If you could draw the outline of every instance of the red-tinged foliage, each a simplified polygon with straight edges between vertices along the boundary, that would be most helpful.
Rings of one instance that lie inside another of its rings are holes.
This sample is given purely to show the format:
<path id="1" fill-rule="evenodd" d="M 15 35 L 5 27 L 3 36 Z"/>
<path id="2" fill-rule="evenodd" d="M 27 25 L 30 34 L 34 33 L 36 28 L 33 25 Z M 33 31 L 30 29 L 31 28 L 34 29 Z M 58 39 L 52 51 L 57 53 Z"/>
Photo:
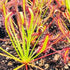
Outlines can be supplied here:
<path id="1" fill-rule="evenodd" d="M 70 41 L 69 39 L 70 31 L 68 31 L 63 23 L 63 22 L 60 16 L 61 16 L 60 13 L 62 13 L 64 17 L 66 17 L 67 19 L 68 15 L 70 19 L 70 17 L 69 13 L 65 11 L 65 12 L 60 11 L 59 8 L 60 7 L 62 6 L 60 5 L 64 5 L 62 0 L 61 2 L 60 0 L 60 3 L 58 0 L 54 0 L 56 1 L 58 5 L 55 7 L 55 5 L 51 5 L 51 3 L 49 2 L 47 2 L 47 5 L 50 10 L 50 12 L 48 16 L 44 19 L 40 19 L 45 21 L 44 22 L 46 22 L 49 18 L 50 17 L 54 18 L 53 19 L 50 23 L 47 24 L 47 23 L 43 25 L 43 24 L 40 24 L 43 22 L 39 22 L 39 24 L 37 21 L 38 28 L 39 27 L 42 25 L 42 28 L 39 28 L 38 31 L 33 33 L 32 36 L 33 37 L 34 37 L 32 41 L 31 40 L 31 45 L 32 43 L 34 47 L 34 44 L 37 40 L 39 36 L 45 32 L 46 32 L 45 36 L 43 37 L 45 38 L 41 38 L 39 41 L 41 44 L 37 47 L 41 47 L 40 48 L 37 53 L 39 53 L 43 47 L 43 44 L 45 40 L 46 36 L 50 37 L 49 38 L 45 49 L 43 52 L 45 53 L 50 49 L 54 51 L 54 52 L 43 56 L 35 59 L 29 62 L 30 63 L 34 61 L 36 61 L 40 59 L 51 55 L 56 53 L 60 54 L 63 59 L 63 60 L 65 64 L 69 62 L 70 61 L 70 57 L 68 56 L 69 54 L 70 48 L 66 48 L 69 46 L 65 45 L 65 47 L 63 49 L 59 50 L 58 51 L 53 48 L 52 46 L 53 44 L 57 44 L 58 42 L 62 41 L 66 43 Z M 31 16 L 28 8 L 30 7 L 32 10 L 34 14 L 34 16 L 38 16 L 35 14 L 39 13 L 38 14 L 40 13 L 40 8 L 36 7 L 36 9 L 33 8 L 35 4 L 36 0 L 33 0 L 33 5 L 29 6 L 29 4 L 27 7 L 27 3 L 25 6 L 25 10 L 27 15 L 26 18 L 25 17 L 25 15 L 24 18 L 24 22 L 23 26 L 24 24 L 26 28 L 26 23 L 25 19 L 26 19 L 28 19 L 27 22 L 29 23 L 27 24 L 29 29 L 30 26 L 31 18 Z M 19 3 L 15 2 L 18 0 L 13 0 L 15 1 L 11 0 L 13 1 L 6 3 L 8 4 L 8 8 L 6 9 L 8 9 L 13 6 L 14 6 L 14 9 L 13 9 L 8 12 L 12 12 L 14 16 L 15 13 L 18 17 L 17 16 L 18 23 L 20 22 L 21 23 L 21 21 L 19 13 L 17 9 L 17 7 L 19 4 Z M 53 21 L 57 21 L 55 23 L 59 30 L 56 34 L 55 36 L 52 32 L 49 32 L 48 28 L 55 22 Z M 28 70 L 28 67 L 26 63 L 25 68 L 26 66 L 26 70 Z M 56 14 L 56 17 L 53 17 L 53 14 Z M 64 40 L 63 38 L 68 38 Z M 22 3 L 20 3 L 20 5 L 22 5 Z M 18 37 L 20 38 L 19 34 Z M 24 14 L 24 13 L 23 11 L 23 16 Z M 17 24 L 19 25 L 21 24 L 19 24 Z M 47 29 L 47 32 L 46 31 Z"/>
<path id="2" fill-rule="evenodd" d="M 49 37 L 48 33 L 45 37 L 45 38 L 43 38 L 42 42 L 41 40 L 41 45 L 39 47 L 41 48 L 38 50 L 38 54 L 39 53 L 43 46 L 43 44 L 45 40 L 46 36 L 48 36 L 48 38 L 51 38 Z M 49 44 L 50 45 L 49 39 L 48 40 L 48 42 L 47 42 L 45 50 L 43 52 L 45 53 L 48 48 L 50 48 Z"/>
<path id="3" fill-rule="evenodd" d="M 70 48 L 65 48 L 61 50 L 61 55 L 63 58 L 65 64 L 69 62 L 69 57 L 70 59 L 69 54 Z"/>

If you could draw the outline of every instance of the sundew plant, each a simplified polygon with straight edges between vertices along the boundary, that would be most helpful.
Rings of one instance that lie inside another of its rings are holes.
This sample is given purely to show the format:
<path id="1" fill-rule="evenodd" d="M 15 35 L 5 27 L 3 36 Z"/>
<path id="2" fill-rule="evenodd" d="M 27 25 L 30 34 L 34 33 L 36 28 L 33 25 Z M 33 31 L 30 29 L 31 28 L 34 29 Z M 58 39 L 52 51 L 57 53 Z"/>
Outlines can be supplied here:
<path id="1" fill-rule="evenodd" d="M 36 57 L 38 56 L 45 50 L 49 39 L 49 35 L 46 35 L 45 39 L 44 37 L 44 43 L 43 41 L 42 48 L 38 51 L 39 50 L 35 50 L 35 47 L 37 44 L 41 35 L 42 34 L 39 35 L 37 40 L 35 41 L 33 46 L 31 50 L 30 49 L 32 40 L 36 40 L 35 39 L 33 36 L 35 28 L 38 26 L 38 22 L 40 25 L 40 20 L 39 22 L 40 19 L 41 11 L 38 11 L 36 15 L 35 13 L 34 15 L 33 10 L 32 8 L 26 6 L 26 0 L 23 0 L 22 7 L 23 5 L 23 11 L 19 12 L 17 8 L 18 3 L 17 2 L 17 0 L 13 1 L 9 3 L 7 3 L 7 0 L 3 5 L 3 11 L 5 19 L 5 27 L 8 34 L 12 43 L 12 47 L 13 46 L 15 50 L 18 55 L 18 57 L 13 56 L 13 55 L 6 51 L 1 47 L 0 46 L 0 50 L 1 50 L 7 54 L 4 54 L 0 53 L 0 55 L 5 56 L 11 59 L 15 59 L 14 60 L 19 62 L 23 64 L 21 65 L 14 69 L 14 70 L 18 70 L 19 69 L 25 65 L 26 69 L 27 70 L 28 70 L 27 65 L 33 66 L 39 69 L 43 70 L 43 69 L 35 65 L 31 64 L 34 59 L 37 58 L 36 60 L 39 59 L 41 59 Z M 17 20 L 17 26 L 15 23 L 12 18 L 13 14 L 13 12 L 9 12 L 7 8 L 6 7 L 7 5 L 14 4 L 12 3 L 16 4 L 15 6 L 15 10 L 17 14 L 18 17 L 17 18 L 18 22 Z M 18 38 L 16 30 L 17 28 L 19 30 L 20 38 Z M 29 23 L 28 21 L 26 11 L 28 11 L 29 17 Z M 38 10 L 40 7 L 42 6 L 38 6 Z M 27 7 L 27 9 L 25 8 Z M 27 34 L 26 32 L 27 30 Z M 21 43 L 20 41 L 21 39 Z"/>
<path id="2" fill-rule="evenodd" d="M 58 13 L 62 13 L 57 10 L 58 11 L 54 11 L 56 10 L 53 5 L 52 7 L 51 5 L 50 5 L 52 1 L 52 0 L 48 1 L 50 0 L 32 0 L 34 1 L 30 0 L 10 0 L 12 1 L 7 0 L 3 0 L 0 5 L 2 6 L 2 8 L 0 7 L 0 8 L 3 12 L 5 25 L 5 28 L 7 32 L 13 47 L 14 47 L 14 51 L 16 51 L 16 55 L 19 55 L 17 56 L 11 54 L 1 47 L 0 46 L 0 50 L 1 50 L 6 54 L 0 53 L 0 55 L 1 55 L 9 58 L 19 62 L 22 64 L 14 69 L 12 70 L 17 70 L 25 66 L 25 69 L 28 70 L 28 65 L 32 67 L 36 67 L 38 69 L 43 70 L 45 70 L 40 67 L 32 64 L 32 62 L 34 62 L 40 59 L 45 57 L 56 53 L 60 54 L 63 58 L 65 64 L 66 64 L 68 60 L 69 62 L 70 57 L 68 56 L 70 49 L 70 48 L 64 48 L 61 50 L 57 50 L 52 47 L 52 45 L 57 43 L 63 39 L 61 38 L 65 38 L 64 37 L 68 40 L 64 40 L 69 43 L 70 43 L 69 35 L 70 31 L 66 32 L 65 31 L 66 24 L 65 24 L 59 16 L 58 14 L 56 18 L 55 16 L 54 18 L 51 22 L 47 23 L 45 22 L 52 16 L 53 12 L 60 12 Z M 49 32 L 48 28 L 50 27 L 54 20 L 57 20 L 55 24 L 57 24 L 57 26 L 59 29 L 60 30 L 56 36 L 55 36 Z M 44 53 L 48 51 L 48 49 L 50 49 L 54 51 L 53 53 L 50 53 L 46 55 L 44 55 L 40 57 L 38 57 L 40 54 L 44 52 Z M 46 13 L 48 9 L 48 7 L 51 11 L 50 10 L 49 15 L 46 15 Z M 14 19 L 13 21 L 13 15 L 16 15 L 16 19 L 17 21 L 16 23 Z M 70 3 L 66 2 L 66 5 L 69 10 L 69 4 Z M 21 6 L 21 10 L 19 12 L 18 6 Z M 43 10 L 45 5 L 47 4 L 47 6 L 45 10 Z M 68 12 L 64 13 L 67 14 L 67 18 L 69 19 Z M 42 36 L 44 33 L 45 32 L 46 32 L 43 38 L 42 38 Z M 42 43 L 38 46 L 36 46 L 40 43 L 38 42 L 40 42 Z M 58 2 L 59 4 L 58 0 L 56 0 L 58 5 L 59 5 Z M 41 37 L 43 41 L 40 41 L 41 39 Z M 49 42 L 52 40 L 54 42 Z"/>

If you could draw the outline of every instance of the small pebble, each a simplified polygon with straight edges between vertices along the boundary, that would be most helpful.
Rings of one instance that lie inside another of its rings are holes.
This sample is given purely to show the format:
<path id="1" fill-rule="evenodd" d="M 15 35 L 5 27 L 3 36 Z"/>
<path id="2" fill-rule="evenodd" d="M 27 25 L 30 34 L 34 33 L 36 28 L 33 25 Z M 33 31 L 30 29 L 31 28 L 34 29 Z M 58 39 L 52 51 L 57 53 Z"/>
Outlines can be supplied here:
<path id="1" fill-rule="evenodd" d="M 5 47 L 7 45 L 3 44 L 2 47 Z"/>
<path id="2" fill-rule="evenodd" d="M 54 58 L 52 59 L 55 60 L 57 61 L 59 59 L 60 55 L 59 54 L 55 54 Z"/>
<path id="3" fill-rule="evenodd" d="M 10 57 L 6 57 L 6 60 L 10 59 L 8 58 Z"/>
<path id="4" fill-rule="evenodd" d="M 42 59 L 39 61 L 39 66 L 43 66 L 45 61 Z"/>
<path id="5" fill-rule="evenodd" d="M 37 64 L 40 62 L 36 61 L 36 65 Z"/>
<path id="6" fill-rule="evenodd" d="M 4 60 L 1 61 L 4 62 Z"/>
<path id="7" fill-rule="evenodd" d="M 49 64 L 45 64 L 45 69 L 48 69 L 49 68 Z"/>
<path id="8" fill-rule="evenodd" d="M 9 42 L 5 42 L 6 46 L 8 43 Z"/>
<path id="9" fill-rule="evenodd" d="M 7 47 L 6 50 L 7 52 L 9 49 L 9 47 Z"/>
<path id="10" fill-rule="evenodd" d="M 56 67 L 55 70 L 58 70 Z"/>
<path id="11" fill-rule="evenodd" d="M 9 61 L 7 65 L 9 66 L 13 65 L 11 61 L 10 62 Z"/>
<path id="12" fill-rule="evenodd" d="M 18 57 L 18 55 L 14 55 L 17 57 Z"/>
<path id="13" fill-rule="evenodd" d="M 63 67 L 66 69 L 68 69 L 69 68 L 67 64 Z"/>

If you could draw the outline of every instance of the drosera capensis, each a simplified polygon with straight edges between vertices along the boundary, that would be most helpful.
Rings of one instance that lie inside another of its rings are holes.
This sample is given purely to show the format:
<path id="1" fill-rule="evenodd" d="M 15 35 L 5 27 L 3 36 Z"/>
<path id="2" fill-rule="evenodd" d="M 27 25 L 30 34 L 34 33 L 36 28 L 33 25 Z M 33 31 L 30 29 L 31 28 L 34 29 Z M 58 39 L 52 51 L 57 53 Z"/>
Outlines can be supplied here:
<path id="1" fill-rule="evenodd" d="M 40 40 L 41 36 L 42 36 L 43 32 L 45 32 L 55 19 L 55 17 L 46 27 L 44 23 L 42 23 L 41 15 L 43 6 L 44 6 L 42 2 L 45 0 L 43 0 L 41 3 L 41 0 L 40 1 L 38 0 L 33 0 L 34 3 L 31 2 L 31 0 L 29 0 L 31 3 L 30 2 L 31 6 L 27 5 L 28 0 L 27 2 L 27 0 L 23 0 L 23 2 L 21 3 L 23 10 L 24 11 L 19 12 L 17 7 L 18 5 L 18 4 L 17 0 L 12 1 L 14 0 L 11 1 L 7 3 L 7 0 L 3 5 L 3 11 L 5 19 L 5 27 L 8 34 L 12 43 L 12 45 L 14 48 L 16 52 L 19 57 L 14 56 L 5 50 L 1 47 L 0 46 L 0 50 L 1 50 L 7 54 L 0 53 L 0 55 L 4 56 L 19 62 L 22 64 L 14 69 L 12 70 L 17 70 L 25 66 L 25 69 L 28 70 L 28 65 L 34 67 L 35 67 L 41 70 L 45 70 L 40 67 L 32 64 L 32 62 L 34 62 L 38 60 L 54 54 L 57 53 L 61 55 L 62 57 L 63 55 L 64 62 L 65 64 L 67 60 L 66 60 L 67 58 L 70 59 L 70 57 L 68 57 L 68 56 L 70 49 L 70 48 L 66 48 L 58 51 L 53 48 L 52 49 L 52 45 L 57 43 L 58 42 L 64 37 L 67 37 L 69 39 L 68 36 L 66 36 L 66 33 L 64 33 L 64 29 L 61 29 L 64 27 L 59 25 L 61 24 L 62 25 L 64 24 L 60 23 L 60 19 L 57 20 L 58 24 L 57 24 L 59 28 L 62 33 L 62 36 L 60 32 L 57 32 L 59 33 L 55 36 L 54 36 L 49 33 L 44 35 L 46 36 L 44 37 L 42 42 L 40 43 L 42 44 L 37 47 L 36 46 Z M 10 6 L 8 5 L 12 6 L 12 4 L 15 8 L 15 13 L 16 13 L 18 17 L 15 19 L 19 20 L 17 22 L 17 25 L 14 24 L 16 24 L 13 20 L 12 17 L 14 13 L 11 11 L 7 11 L 9 10 L 5 7 Z M 55 52 L 39 57 L 38 57 L 41 53 L 45 51 L 47 52 L 48 49 L 50 49 L 54 51 Z M 48 7 L 52 10 L 51 11 L 48 17 L 46 17 L 45 22 L 47 21 L 50 16 L 52 16 L 52 14 L 54 11 L 53 6 L 52 9 L 50 5 L 52 0 L 50 0 L 49 5 L 47 5 L 47 7 L 50 6 Z M 18 30 L 18 31 L 20 35 L 20 38 L 18 38 L 16 30 L 16 25 Z M 50 42 L 50 40 L 52 40 L 55 42 Z M 37 29 L 36 33 L 35 30 L 35 29 Z M 32 47 L 31 44 L 31 43 L 33 43 Z M 61 52 L 66 51 L 63 53 Z M 44 12 L 44 14 L 43 17 L 45 14 Z M 39 5 L 38 3 L 39 1 Z M 67 41 L 69 42 L 69 40 Z M 67 42 L 66 40 L 65 42 Z"/>
<path id="2" fill-rule="evenodd" d="M 25 21 L 26 23 L 27 24 L 28 23 L 26 17 L 26 13 L 25 8 L 26 0 L 23 0 L 23 12 L 18 12 L 16 9 L 16 12 L 19 18 L 17 18 L 18 20 L 18 27 L 20 35 L 21 35 L 20 38 L 22 41 L 22 46 L 19 39 L 17 36 L 17 34 L 15 30 L 15 24 L 14 26 L 15 23 L 12 19 L 13 12 L 8 12 L 6 9 L 5 4 L 3 4 L 3 11 L 5 19 L 5 27 L 8 34 L 12 43 L 12 45 L 14 48 L 19 57 L 14 56 L 5 50 L 1 47 L 0 46 L 0 50 L 1 50 L 7 54 L 0 53 L 0 55 L 7 57 L 11 59 L 15 59 L 14 60 L 19 62 L 23 64 L 19 66 L 12 70 L 17 70 L 24 66 L 25 65 L 26 70 L 28 70 L 28 66 L 27 68 L 28 65 L 33 66 L 41 70 L 45 70 L 35 65 L 31 64 L 31 60 L 32 61 L 38 57 L 36 56 L 38 56 L 45 50 L 48 43 L 49 37 L 49 35 L 46 35 L 44 39 L 44 41 L 42 47 L 39 52 L 37 51 L 35 51 L 35 47 L 38 42 L 41 35 L 37 38 L 39 39 L 34 43 L 33 49 L 32 47 L 31 52 L 30 51 L 31 41 L 32 35 L 34 32 L 36 25 L 37 27 L 38 18 L 35 22 L 37 23 L 32 22 L 34 21 L 34 18 L 35 16 L 31 8 L 28 8 L 28 9 L 30 16 L 30 24 L 29 25 L 26 25 L 27 35 L 26 33 L 23 25 Z M 36 54 L 36 55 L 33 54 L 37 53 Z M 24 15 L 23 13 L 24 11 Z M 49 56 L 48 54 L 47 56 Z"/>

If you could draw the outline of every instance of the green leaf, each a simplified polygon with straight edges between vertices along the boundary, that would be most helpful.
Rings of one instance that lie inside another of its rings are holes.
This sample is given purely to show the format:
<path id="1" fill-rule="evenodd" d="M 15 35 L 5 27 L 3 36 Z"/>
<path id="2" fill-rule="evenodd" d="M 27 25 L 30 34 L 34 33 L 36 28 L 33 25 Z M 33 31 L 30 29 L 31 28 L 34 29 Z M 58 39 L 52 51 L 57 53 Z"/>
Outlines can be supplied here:
<path id="1" fill-rule="evenodd" d="M 66 6 L 70 14 L 70 0 L 65 0 Z"/>
<path id="2" fill-rule="evenodd" d="M 34 15 L 31 9 L 29 7 L 30 16 L 31 14 L 30 24 L 29 28 L 27 30 L 28 35 L 27 42 L 27 55 L 29 55 L 29 51 L 30 47 L 31 39 L 32 34 L 33 24 Z"/>
<path id="3" fill-rule="evenodd" d="M 14 69 L 15 70 L 17 70 L 24 66 L 26 64 L 23 64 L 19 66 Z"/>
<path id="4" fill-rule="evenodd" d="M 38 51 L 40 52 L 36 54 L 31 60 L 35 58 L 45 50 L 48 43 L 49 37 L 48 35 L 47 35 L 44 42 L 42 47 L 40 51 Z"/>

